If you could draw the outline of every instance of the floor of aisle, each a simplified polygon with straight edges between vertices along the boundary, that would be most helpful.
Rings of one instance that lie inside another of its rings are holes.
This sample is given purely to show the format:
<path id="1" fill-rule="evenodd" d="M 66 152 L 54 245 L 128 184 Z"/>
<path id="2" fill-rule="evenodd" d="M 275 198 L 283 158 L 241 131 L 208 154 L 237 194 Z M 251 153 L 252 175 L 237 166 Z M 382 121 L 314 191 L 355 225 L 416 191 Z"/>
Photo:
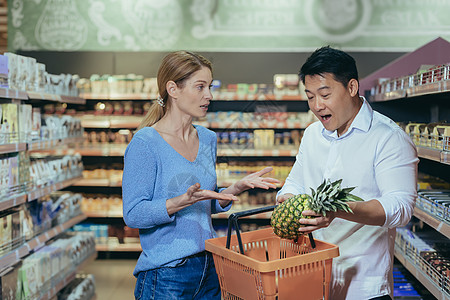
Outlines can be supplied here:
<path id="1" fill-rule="evenodd" d="M 82 269 L 83 273 L 94 275 L 96 288 L 96 300 L 119 300 L 134 299 L 134 288 L 136 280 L 132 273 L 136 263 L 136 259 L 97 259 Z"/>

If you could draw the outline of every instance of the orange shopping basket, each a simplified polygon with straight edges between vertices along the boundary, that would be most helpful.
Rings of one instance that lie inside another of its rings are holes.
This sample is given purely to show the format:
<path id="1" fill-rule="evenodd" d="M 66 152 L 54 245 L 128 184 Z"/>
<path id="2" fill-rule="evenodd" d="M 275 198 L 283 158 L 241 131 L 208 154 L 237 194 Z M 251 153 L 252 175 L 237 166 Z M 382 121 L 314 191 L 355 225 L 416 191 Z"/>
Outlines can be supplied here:
<path id="1" fill-rule="evenodd" d="M 243 300 L 262 299 L 295 300 L 302 299 L 312 300 L 317 299 L 328 299 L 332 264 L 332 258 L 339 256 L 338 246 L 314 239 L 310 233 L 309 237 L 303 236 L 296 241 L 282 239 L 274 234 L 272 228 L 240 233 L 238 218 L 273 210 L 277 206 L 270 206 L 241 212 L 233 213 L 228 220 L 228 236 L 206 240 L 205 244 L 206 250 L 212 253 L 221 288 L 223 299 Z M 236 235 L 231 234 L 233 225 Z"/>

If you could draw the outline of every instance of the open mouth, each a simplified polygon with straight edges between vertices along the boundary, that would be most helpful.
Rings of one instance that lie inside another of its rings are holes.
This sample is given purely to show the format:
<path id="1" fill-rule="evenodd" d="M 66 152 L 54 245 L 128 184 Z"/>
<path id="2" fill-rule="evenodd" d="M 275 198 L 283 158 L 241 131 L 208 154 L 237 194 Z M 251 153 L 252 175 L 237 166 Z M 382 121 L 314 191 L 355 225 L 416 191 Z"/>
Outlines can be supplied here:
<path id="1" fill-rule="evenodd" d="M 321 116 L 322 121 L 327 121 L 331 118 L 331 114 L 329 114 Z"/>
<path id="2" fill-rule="evenodd" d="M 209 104 L 208 106 L 207 104 L 205 105 L 204 105 L 199 106 L 203 109 L 208 109 Z"/>

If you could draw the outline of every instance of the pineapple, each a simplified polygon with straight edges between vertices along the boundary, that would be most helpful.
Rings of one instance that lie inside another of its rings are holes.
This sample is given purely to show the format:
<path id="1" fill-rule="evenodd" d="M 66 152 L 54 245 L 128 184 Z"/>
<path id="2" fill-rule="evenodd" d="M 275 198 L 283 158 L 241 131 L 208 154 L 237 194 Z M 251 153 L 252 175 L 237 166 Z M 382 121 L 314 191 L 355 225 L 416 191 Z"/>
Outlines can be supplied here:
<path id="1" fill-rule="evenodd" d="M 276 207 L 273 212 L 270 223 L 276 235 L 282 238 L 297 240 L 298 236 L 301 235 L 298 230 L 301 225 L 298 221 L 302 216 L 302 212 L 305 210 L 312 210 L 317 213 L 321 214 L 325 216 L 327 211 L 332 211 L 343 210 L 347 212 L 352 212 L 347 203 L 349 201 L 363 201 L 363 199 L 349 193 L 355 188 L 353 187 L 341 189 L 341 179 L 331 183 L 329 179 L 325 181 L 317 188 L 317 192 L 311 188 L 311 195 L 305 194 L 296 195 L 288 199 Z M 313 218 L 308 216 L 305 218 Z"/>

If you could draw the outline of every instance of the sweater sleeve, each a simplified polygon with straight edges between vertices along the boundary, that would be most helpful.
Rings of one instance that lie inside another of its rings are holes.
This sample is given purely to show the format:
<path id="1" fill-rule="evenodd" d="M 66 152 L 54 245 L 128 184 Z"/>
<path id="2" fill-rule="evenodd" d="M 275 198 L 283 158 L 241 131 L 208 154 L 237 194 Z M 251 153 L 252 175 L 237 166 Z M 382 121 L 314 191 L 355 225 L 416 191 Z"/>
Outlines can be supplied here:
<path id="1" fill-rule="evenodd" d="M 123 215 L 124 220 L 127 225 L 132 228 L 147 229 L 163 224 L 171 222 L 175 219 L 174 215 L 169 217 L 166 206 L 166 199 L 160 198 L 154 198 L 157 170 L 158 170 L 156 154 L 152 152 L 145 141 L 137 137 L 132 139 L 125 152 L 123 176 L 122 181 Z"/>
<path id="2" fill-rule="evenodd" d="M 231 202 L 227 205 L 228 206 L 222 207 L 217 199 L 213 199 L 211 203 L 211 213 L 214 214 L 228 211 L 232 207 L 233 201 L 229 201 Z M 214 159 L 214 166 L 216 165 L 217 155 L 217 137 L 215 133 L 211 136 L 211 146 L 212 156 Z M 215 191 L 219 193 L 220 193 L 227 188 L 219 188 L 217 185 L 217 179 L 216 182 L 216 186 Z M 214 172 L 216 173 L 216 171 L 214 168 Z"/>

